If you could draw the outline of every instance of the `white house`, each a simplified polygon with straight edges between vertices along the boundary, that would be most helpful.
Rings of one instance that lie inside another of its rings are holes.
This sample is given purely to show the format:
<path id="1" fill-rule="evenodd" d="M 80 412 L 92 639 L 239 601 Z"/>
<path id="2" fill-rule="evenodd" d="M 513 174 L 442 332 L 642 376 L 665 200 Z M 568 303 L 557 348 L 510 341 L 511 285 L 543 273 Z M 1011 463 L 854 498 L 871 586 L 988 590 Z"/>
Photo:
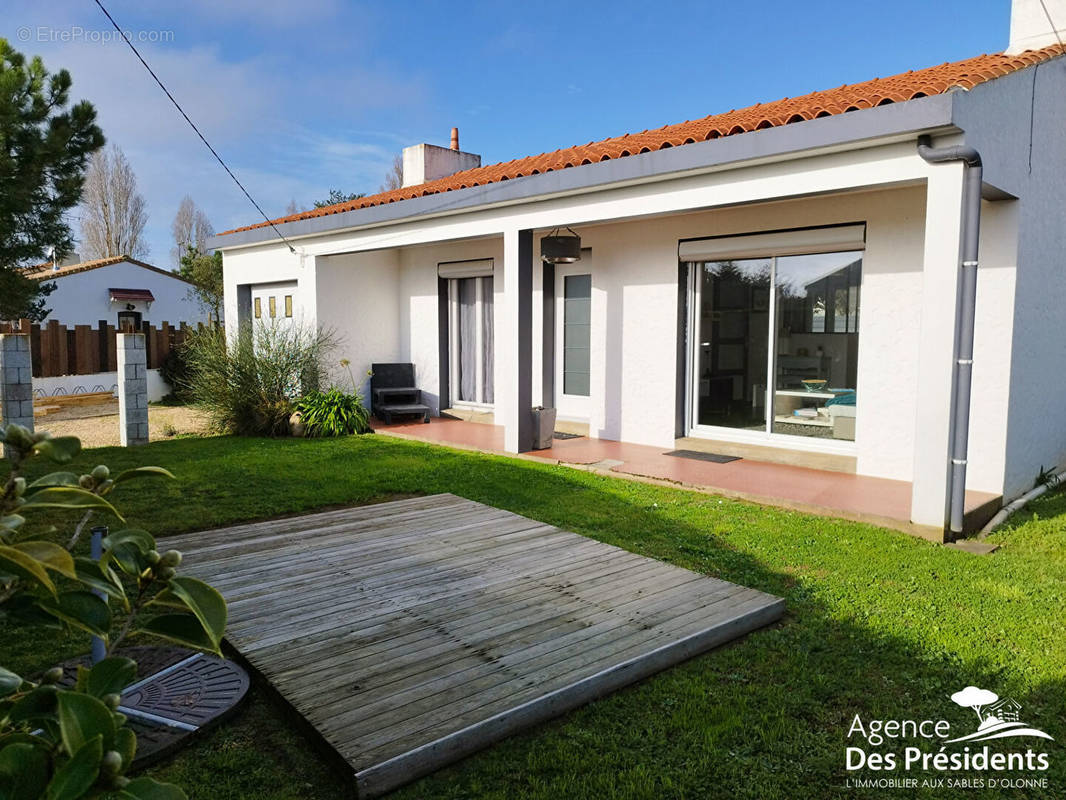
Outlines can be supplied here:
<path id="1" fill-rule="evenodd" d="M 26 273 L 29 278 L 45 282 L 56 281 L 57 289 L 45 300 L 50 312 L 44 322 L 55 320 L 69 327 L 76 325 L 97 325 L 102 319 L 117 327 L 137 326 L 146 321 L 157 325 L 165 321 L 173 324 L 207 322 L 207 315 L 190 292 L 192 284 L 174 273 L 125 256 L 79 262 L 76 256 L 56 265 L 43 264 Z"/>
<path id="2" fill-rule="evenodd" d="M 273 221 L 293 250 L 266 223 L 233 230 L 211 240 L 224 254 L 227 316 L 242 321 L 252 318 L 252 297 L 289 297 L 296 317 L 342 331 L 356 375 L 375 361 L 411 361 L 433 408 L 492 408 L 513 453 L 532 446 L 530 407 L 542 403 L 587 424 L 590 436 L 669 448 L 683 435 L 847 458 L 856 473 L 912 482 L 911 522 L 946 529 L 963 479 L 967 488 L 1012 498 L 1030 487 L 1040 468 L 1062 464 L 1066 455 L 1066 354 L 1061 330 L 1066 284 L 1066 57 L 1037 0 L 1016 0 L 1008 50 L 490 166 L 473 166 L 455 142 L 451 171 L 437 147 L 423 166 L 426 182 Z M 543 239 L 570 228 L 580 236 L 581 260 L 563 265 L 542 262 Z M 1052 17 L 1066 29 L 1066 0 L 1046 0 Z M 969 278 L 976 276 L 976 313 L 967 301 Z M 975 322 L 972 360 L 967 353 L 968 319 Z M 979 231 L 980 268 L 972 251 Z"/>

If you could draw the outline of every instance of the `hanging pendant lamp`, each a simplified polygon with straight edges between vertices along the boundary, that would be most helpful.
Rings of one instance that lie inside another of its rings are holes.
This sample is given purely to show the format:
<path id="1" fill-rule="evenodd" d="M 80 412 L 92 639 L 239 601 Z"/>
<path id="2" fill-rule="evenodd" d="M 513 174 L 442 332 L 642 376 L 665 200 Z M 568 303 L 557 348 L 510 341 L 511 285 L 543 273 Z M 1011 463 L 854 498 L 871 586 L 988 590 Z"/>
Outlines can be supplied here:
<path id="1" fill-rule="evenodd" d="M 549 235 L 542 238 L 541 243 L 541 256 L 543 261 L 552 264 L 579 262 L 581 255 L 581 238 L 571 229 L 567 227 L 570 235 L 559 235 L 557 227 Z"/>

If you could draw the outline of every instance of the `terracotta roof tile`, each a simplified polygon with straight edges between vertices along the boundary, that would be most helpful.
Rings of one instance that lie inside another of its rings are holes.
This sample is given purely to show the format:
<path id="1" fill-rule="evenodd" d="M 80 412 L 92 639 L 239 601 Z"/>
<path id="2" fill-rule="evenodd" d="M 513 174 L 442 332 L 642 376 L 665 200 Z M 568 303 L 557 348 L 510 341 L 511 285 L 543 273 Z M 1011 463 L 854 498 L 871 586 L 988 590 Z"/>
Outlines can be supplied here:
<path id="1" fill-rule="evenodd" d="M 979 84 L 1064 54 L 1066 50 L 1060 44 L 1015 55 L 989 54 L 897 75 L 733 110 L 724 113 L 523 158 L 467 170 L 430 182 L 376 194 L 275 219 L 274 224 L 320 217 L 469 187 L 482 185 L 728 136 L 943 93 L 955 87 L 970 89 Z M 227 231 L 221 235 L 268 226 L 267 221 Z"/>

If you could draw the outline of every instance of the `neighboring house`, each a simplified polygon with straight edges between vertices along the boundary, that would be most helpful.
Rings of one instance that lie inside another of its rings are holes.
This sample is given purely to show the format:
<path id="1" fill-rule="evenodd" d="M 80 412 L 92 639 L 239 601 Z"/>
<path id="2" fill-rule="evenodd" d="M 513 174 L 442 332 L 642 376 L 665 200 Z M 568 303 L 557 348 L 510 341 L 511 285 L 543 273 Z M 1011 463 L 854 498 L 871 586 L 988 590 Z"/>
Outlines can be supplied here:
<path id="1" fill-rule="evenodd" d="M 26 272 L 27 277 L 40 281 L 56 281 L 57 289 L 45 299 L 50 312 L 44 322 L 55 320 L 69 327 L 76 325 L 97 325 L 102 319 L 119 328 L 139 327 L 144 321 L 157 325 L 165 321 L 171 324 L 207 322 L 207 314 L 191 294 L 192 284 L 174 273 L 125 256 L 79 262 L 75 256 L 64 263 L 39 265 Z"/>
<path id="2" fill-rule="evenodd" d="M 375 361 L 413 361 L 424 395 L 434 408 L 493 409 L 512 453 L 531 448 L 530 406 L 542 403 L 588 426 L 590 436 L 669 448 L 682 436 L 761 445 L 842 460 L 857 473 L 912 482 L 911 520 L 943 531 L 949 508 L 957 306 L 967 170 L 961 162 L 929 163 L 918 152 L 919 136 L 932 135 L 935 147 L 962 144 L 978 149 L 985 162 L 967 488 L 1012 497 L 1031 487 L 1039 468 L 1062 464 L 1066 455 L 1066 354 L 1060 325 L 1066 302 L 1066 57 L 1037 0 L 1016 0 L 1008 52 L 949 63 L 485 167 L 473 155 L 423 144 L 404 153 L 422 183 L 228 232 L 209 242 L 224 253 L 227 316 L 247 321 L 254 297 L 292 295 L 295 316 L 341 332 L 356 375 Z M 540 258 L 543 237 L 570 227 L 581 237 L 581 259 L 569 264 L 545 264 Z M 1066 21 L 1066 0 L 1046 0 L 1052 18 Z"/>

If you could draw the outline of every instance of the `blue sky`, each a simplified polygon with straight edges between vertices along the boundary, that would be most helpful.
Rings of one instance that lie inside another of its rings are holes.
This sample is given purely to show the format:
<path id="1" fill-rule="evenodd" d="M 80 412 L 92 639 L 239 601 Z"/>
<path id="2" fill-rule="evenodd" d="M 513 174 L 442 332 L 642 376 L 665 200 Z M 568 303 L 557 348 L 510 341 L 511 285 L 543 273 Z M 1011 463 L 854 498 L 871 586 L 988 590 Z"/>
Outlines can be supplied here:
<path id="1" fill-rule="evenodd" d="M 163 41 L 146 41 L 138 47 L 269 215 L 280 215 L 292 199 L 302 208 L 335 189 L 376 192 L 394 156 L 406 145 L 425 141 L 447 146 L 450 126 L 459 125 L 462 148 L 482 155 L 486 164 L 930 65 L 1006 48 L 1009 29 L 1009 0 L 782 1 L 744 2 L 347 2 L 340 0 L 187 0 L 177 3 L 112 0 L 105 3 L 124 29 Z M 110 30 L 92 0 L 6 0 L 2 34 L 24 53 L 42 55 L 48 68 L 68 67 L 74 79 L 74 97 L 95 102 L 105 134 L 128 154 L 148 203 L 150 262 L 172 267 L 170 225 L 182 195 L 190 194 L 220 230 L 256 221 L 256 213 L 121 42 L 102 42 L 96 32 Z"/>

